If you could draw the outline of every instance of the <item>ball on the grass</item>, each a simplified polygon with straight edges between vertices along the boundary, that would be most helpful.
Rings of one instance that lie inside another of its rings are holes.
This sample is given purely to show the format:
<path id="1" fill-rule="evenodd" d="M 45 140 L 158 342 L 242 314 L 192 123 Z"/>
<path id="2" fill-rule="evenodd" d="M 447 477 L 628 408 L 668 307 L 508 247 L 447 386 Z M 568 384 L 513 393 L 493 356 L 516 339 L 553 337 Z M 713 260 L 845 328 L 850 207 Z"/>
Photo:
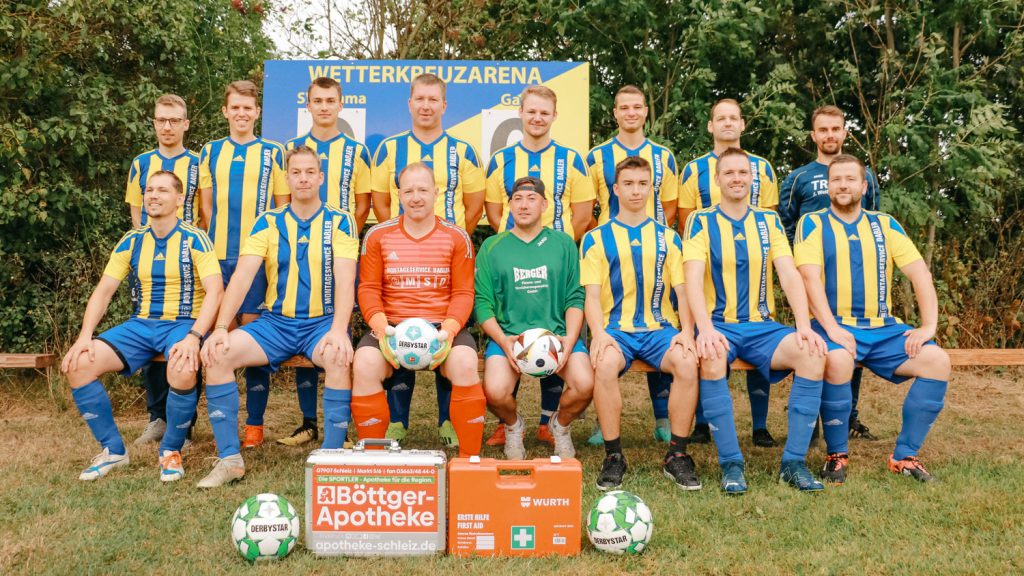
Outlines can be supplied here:
<path id="1" fill-rule="evenodd" d="M 518 336 L 513 346 L 513 353 L 520 371 L 524 374 L 540 378 L 548 376 L 554 373 L 562 357 L 563 352 L 561 340 L 554 334 L 546 329 L 534 328 L 525 331 Z"/>
<path id="2" fill-rule="evenodd" d="M 234 545 L 243 558 L 251 562 L 263 560 L 274 560 L 283 558 L 289 554 L 295 546 L 300 530 L 299 517 L 294 507 L 283 497 L 270 493 L 263 493 L 246 499 L 236 510 L 231 521 L 231 537 Z"/>
<path id="3" fill-rule="evenodd" d="M 435 353 L 442 348 L 444 343 L 437 339 L 438 330 L 435 326 L 425 320 L 417 318 L 411 318 L 403 321 L 396 326 L 393 334 L 388 336 L 390 345 L 395 354 L 398 363 L 403 367 L 410 370 L 421 370 L 429 367 Z"/>
<path id="4" fill-rule="evenodd" d="M 629 492 L 617 490 L 605 494 L 594 504 L 587 517 L 587 535 L 594 547 L 602 551 L 617 554 L 638 554 L 645 550 L 653 534 L 653 518 L 650 508 L 637 496 Z"/>

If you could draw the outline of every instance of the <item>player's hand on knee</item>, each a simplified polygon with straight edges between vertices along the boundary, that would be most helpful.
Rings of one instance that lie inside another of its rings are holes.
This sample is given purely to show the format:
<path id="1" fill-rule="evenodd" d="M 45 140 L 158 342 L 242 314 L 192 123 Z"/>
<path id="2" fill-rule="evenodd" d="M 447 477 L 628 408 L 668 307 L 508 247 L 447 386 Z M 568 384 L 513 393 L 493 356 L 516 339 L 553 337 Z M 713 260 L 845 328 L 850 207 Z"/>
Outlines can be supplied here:
<path id="1" fill-rule="evenodd" d="M 517 335 L 504 335 L 506 336 L 500 340 L 499 344 L 510 366 L 514 373 L 518 374 L 521 372 L 518 365 L 514 351 L 514 344 L 517 339 Z"/>
<path id="2" fill-rule="evenodd" d="M 321 355 L 325 362 L 332 362 L 339 366 L 344 367 L 349 366 L 352 360 L 353 354 L 351 342 L 348 337 L 344 332 L 339 333 L 331 329 L 323 338 L 318 346 L 317 352 Z"/>
<path id="3" fill-rule="evenodd" d="M 689 334 L 684 331 L 675 335 L 670 342 L 670 350 L 677 346 L 681 348 L 684 358 L 690 355 L 699 362 L 699 358 L 697 353 L 695 341 L 692 334 Z"/>
<path id="4" fill-rule="evenodd" d="M 727 338 L 715 329 L 711 328 L 706 330 L 702 328 L 695 341 L 698 358 L 703 359 L 715 360 L 721 357 L 726 357 L 729 346 Z"/>
<path id="5" fill-rule="evenodd" d="M 559 338 L 562 348 L 562 353 L 558 364 L 555 371 L 556 374 L 560 374 L 563 369 L 564 368 L 573 352 L 573 349 L 575 345 L 575 341 L 570 342 L 568 336 L 564 336 Z"/>
<path id="6" fill-rule="evenodd" d="M 61 365 L 62 371 L 66 373 L 77 370 L 79 365 L 79 361 L 82 354 L 87 354 L 89 358 L 90 362 L 95 361 L 95 346 L 92 337 L 88 338 L 80 337 L 72 346 L 67 353 L 64 358 Z"/>
<path id="7" fill-rule="evenodd" d="M 172 347 L 167 360 L 171 369 L 180 372 L 187 371 L 194 372 L 198 370 L 200 353 L 200 342 L 198 338 L 191 334 L 188 335 Z"/>
<path id="8" fill-rule="evenodd" d="M 827 346 L 823 338 L 808 327 L 806 328 L 797 328 L 796 333 L 796 339 L 799 350 L 804 350 L 811 356 L 825 357 L 827 353 Z"/>
<path id="9" fill-rule="evenodd" d="M 594 334 L 591 344 L 592 347 L 591 356 L 592 367 L 596 369 L 598 365 L 604 358 L 609 349 L 613 349 L 621 354 L 621 350 L 615 340 L 607 332 L 604 331 Z"/>
<path id="10" fill-rule="evenodd" d="M 925 344 L 931 340 L 934 336 L 935 330 L 923 326 L 915 329 L 905 331 L 904 336 L 906 337 L 905 346 L 905 352 L 909 358 L 915 358 L 920 352 Z"/>
<path id="11" fill-rule="evenodd" d="M 394 335 L 395 331 L 394 327 L 386 324 L 380 333 L 375 331 L 375 335 L 378 335 L 378 346 L 386 362 L 394 369 L 398 369 L 399 365 L 397 357 L 390 343 L 390 337 Z"/>
<path id="12" fill-rule="evenodd" d="M 228 331 L 224 328 L 218 328 L 208 337 L 201 351 L 201 357 L 203 364 L 210 366 L 215 365 L 230 351 L 230 341 Z"/>
<path id="13" fill-rule="evenodd" d="M 852 356 L 856 359 L 856 341 L 853 335 L 848 331 L 840 327 L 827 332 L 827 334 L 833 342 L 840 346 Z"/>

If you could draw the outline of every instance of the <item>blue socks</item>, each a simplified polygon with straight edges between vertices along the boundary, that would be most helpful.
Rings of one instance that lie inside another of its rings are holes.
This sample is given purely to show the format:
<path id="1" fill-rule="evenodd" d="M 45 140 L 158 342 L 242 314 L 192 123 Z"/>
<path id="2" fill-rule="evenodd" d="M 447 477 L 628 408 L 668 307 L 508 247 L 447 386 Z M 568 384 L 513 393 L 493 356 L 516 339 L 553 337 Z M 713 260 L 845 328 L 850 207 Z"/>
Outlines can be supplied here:
<path id="1" fill-rule="evenodd" d="M 439 374 L 435 374 L 435 385 L 437 396 L 438 414 L 438 418 L 437 422 L 439 427 L 446 421 L 451 419 L 450 414 L 450 406 L 452 394 L 452 386 L 451 382 Z"/>
<path id="2" fill-rule="evenodd" d="M 718 460 L 720 465 L 729 462 L 742 462 L 743 458 L 739 445 L 734 421 L 732 404 L 726 377 L 715 380 L 709 380 L 701 379 L 699 384 L 700 404 L 710 427 L 711 433 L 718 451 Z"/>
<path id="3" fill-rule="evenodd" d="M 668 402 L 672 379 L 672 374 L 653 372 L 647 374 L 647 383 L 654 416 L 655 419 L 665 419 L 669 418 L 668 409 Z"/>
<path id="4" fill-rule="evenodd" d="M 409 414 L 415 382 L 415 373 L 403 370 L 395 372 L 386 382 L 390 383 L 386 394 L 390 415 L 390 422 L 401 422 L 405 428 L 409 429 Z"/>
<path id="5" fill-rule="evenodd" d="M 158 449 L 158 455 L 166 451 L 180 451 L 182 447 L 196 411 L 198 396 L 198 392 L 195 387 L 187 392 L 171 389 L 166 401 L 167 423 L 166 430 Z"/>
<path id="6" fill-rule="evenodd" d="M 206 391 L 208 406 L 208 413 L 217 447 L 219 457 L 224 458 L 241 453 L 238 426 L 239 397 L 237 384 L 233 381 L 228 383 L 216 385 L 208 385 Z"/>
<path id="7" fill-rule="evenodd" d="M 269 397 L 270 379 L 270 373 L 261 368 L 251 367 L 244 370 L 246 385 L 246 407 L 247 415 L 246 424 L 253 426 L 262 426 Z"/>
<path id="8" fill-rule="evenodd" d="M 751 410 L 752 424 L 752 430 L 767 429 L 767 418 L 769 406 L 770 388 L 770 384 L 766 378 L 757 370 L 748 370 L 746 374 L 746 382 Z"/>
<path id="9" fill-rule="evenodd" d="M 852 404 L 852 392 L 850 383 L 831 384 L 826 381 L 823 385 L 821 406 L 820 410 L 823 426 L 822 430 L 828 453 L 848 453 L 849 426 Z"/>
<path id="10" fill-rule="evenodd" d="M 540 380 L 540 397 L 541 413 L 539 422 L 542 426 L 548 424 L 551 416 L 558 410 L 562 393 L 564 388 L 564 381 L 557 375 L 554 374 Z"/>
<path id="11" fill-rule="evenodd" d="M 104 387 L 97 379 L 84 386 L 72 389 L 73 400 L 90 429 L 95 439 L 100 443 L 101 447 L 108 449 L 110 454 L 122 455 L 126 454 L 126 449 L 113 417 L 110 399 Z"/>
<path id="12" fill-rule="evenodd" d="M 909 456 L 916 456 L 933 423 L 944 406 L 944 399 L 948 382 L 919 377 L 912 384 L 904 401 L 902 411 L 903 422 L 901 430 L 897 438 L 895 451 L 892 457 L 896 460 L 900 460 Z"/>
<path id="13" fill-rule="evenodd" d="M 299 405 L 304 420 L 315 422 L 317 421 L 317 406 L 318 374 L 316 368 L 295 368 L 296 391 Z"/>
<path id="14" fill-rule="evenodd" d="M 788 435 L 782 457 L 782 462 L 793 461 L 804 462 L 821 404 L 823 381 L 807 379 L 799 376 L 794 376 L 788 403 Z"/>
<path id="15" fill-rule="evenodd" d="M 350 407 L 352 396 L 351 390 L 325 388 L 323 396 L 323 409 L 325 421 L 324 430 L 324 436 L 322 448 L 327 449 L 342 448 L 346 439 L 351 413 Z"/>

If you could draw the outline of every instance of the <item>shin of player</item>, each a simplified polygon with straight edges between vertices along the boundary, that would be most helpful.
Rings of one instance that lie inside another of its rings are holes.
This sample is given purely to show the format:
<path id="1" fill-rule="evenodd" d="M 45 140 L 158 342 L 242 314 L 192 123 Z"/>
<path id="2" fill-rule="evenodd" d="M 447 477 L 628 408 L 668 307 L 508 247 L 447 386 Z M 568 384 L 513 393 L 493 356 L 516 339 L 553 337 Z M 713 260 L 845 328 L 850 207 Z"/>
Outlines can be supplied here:
<path id="1" fill-rule="evenodd" d="M 596 484 L 599 490 L 609 490 L 620 486 L 627 467 L 620 441 L 620 424 L 622 403 L 619 378 L 636 358 L 674 376 L 669 401 L 671 440 L 662 469 L 683 490 L 699 490 L 701 486 L 693 461 L 685 452 L 697 400 L 697 360 L 683 286 L 681 240 L 673 230 L 648 217 L 645 211 L 651 178 L 651 165 L 641 157 L 630 157 L 617 164 L 614 188 L 620 209 L 617 215 L 584 236 L 581 259 L 581 282 L 585 287 L 585 315 L 592 334 L 591 359 L 595 372 L 594 402 L 604 439 L 606 456 Z M 670 301 L 673 290 L 680 309 L 679 316 Z"/>
<path id="2" fill-rule="evenodd" d="M 828 168 L 829 208 L 803 215 L 797 227 L 796 260 L 805 283 L 815 320 L 811 325 L 817 332 L 842 345 L 857 361 L 883 378 L 896 384 L 915 377 L 904 402 L 902 427 L 888 465 L 891 471 L 928 482 L 934 478 L 916 457 L 929 430 L 942 408 L 950 371 L 949 356 L 933 341 L 938 319 L 937 299 L 932 277 L 922 257 L 899 224 L 891 215 L 862 209 L 862 197 L 867 190 L 866 169 L 858 157 L 838 155 Z M 854 360 L 833 366 L 831 353 L 821 402 L 828 456 L 822 474 L 829 481 L 844 482 L 848 463 L 847 439 L 852 397 L 849 384 Z M 915 329 L 890 314 L 893 266 L 898 267 L 912 283 L 921 318 L 921 326 Z M 844 274 L 853 280 L 845 284 L 834 280 Z M 863 285 L 863 290 L 854 291 L 852 285 Z"/>
<path id="3" fill-rule="evenodd" d="M 505 457 L 511 459 L 524 459 L 526 454 L 523 441 L 525 423 L 518 413 L 514 391 L 520 375 L 513 348 L 517 335 L 531 328 L 543 328 L 551 331 L 561 339 L 564 356 L 556 372 L 565 383 L 557 408 L 548 423 L 555 442 L 555 453 L 564 458 L 576 457 L 568 426 L 589 404 L 593 394 L 593 374 L 585 346 L 579 339 L 583 321 L 584 291 L 579 281 L 579 259 L 577 247 L 569 236 L 542 225 L 541 217 L 548 205 L 544 183 L 539 178 L 525 177 L 515 182 L 509 204 L 515 227 L 486 239 L 477 257 L 475 309 L 477 321 L 490 339 L 485 352 L 484 388 L 489 408 L 505 426 Z"/>
<path id="4" fill-rule="evenodd" d="M 348 330 L 354 299 L 355 264 L 359 247 L 351 214 L 323 203 L 318 196 L 323 175 L 318 155 L 308 147 L 299 146 L 289 151 L 285 159 L 286 179 L 292 198 L 292 204 L 263 213 L 257 220 L 241 252 L 241 256 L 218 315 L 216 327 L 203 349 L 208 381 L 207 394 L 220 460 L 212 472 L 199 485 L 212 488 L 241 477 L 245 471 L 239 448 L 237 429 L 238 390 L 233 371 L 245 367 L 262 367 L 275 371 L 283 361 L 300 353 L 326 372 L 323 408 L 325 416 L 324 448 L 341 448 L 347 431 L 351 393 L 350 369 L 352 350 Z M 228 327 L 261 267 L 268 278 L 264 313 L 256 320 L 228 333 Z"/>
<path id="5" fill-rule="evenodd" d="M 389 409 L 382 383 L 397 371 L 383 353 L 387 346 L 386 334 L 392 333 L 393 325 L 409 318 L 421 318 L 440 327 L 438 337 L 447 344 L 435 359 L 441 373 L 452 382 L 451 421 L 458 439 L 460 456 L 479 455 L 486 409 L 486 401 L 477 372 L 478 359 L 475 340 L 465 328 L 473 306 L 474 284 L 473 277 L 474 263 L 472 243 L 465 230 L 434 215 L 434 205 L 438 193 L 432 169 L 423 163 L 412 163 L 400 173 L 398 197 L 403 214 L 372 228 L 365 236 L 360 258 L 359 306 L 371 330 L 360 339 L 355 353 L 352 410 L 359 438 L 384 438 L 389 423 Z"/>
<path id="6" fill-rule="evenodd" d="M 102 374 L 117 371 L 130 375 L 160 353 L 167 358 L 167 376 L 172 392 L 168 399 L 168 427 L 161 444 L 161 480 L 178 480 L 183 474 L 180 451 L 196 407 L 196 373 L 199 367 L 199 348 L 201 339 L 213 322 L 222 294 L 222 282 L 211 242 L 204 232 L 179 220 L 175 213 L 183 201 L 183 183 L 173 172 L 159 171 L 150 175 L 143 195 L 149 223 L 126 234 L 115 248 L 101 279 L 89 300 L 79 336 L 63 360 L 62 369 L 67 376 L 75 403 L 103 450 L 80 475 L 81 480 L 95 480 L 113 469 L 128 464 L 128 454 L 113 418 L 110 400 L 98 379 Z M 93 334 L 119 284 L 133 270 L 140 297 L 131 319 L 93 338 Z"/>
<path id="7" fill-rule="evenodd" d="M 726 378 L 728 363 L 737 358 L 747 361 L 770 382 L 778 382 L 792 371 L 796 371 L 788 403 L 788 435 L 782 457 L 780 480 L 806 492 L 823 489 L 806 468 L 805 458 L 819 408 L 826 350 L 839 348 L 811 330 L 805 292 L 777 213 L 750 206 L 751 161 L 743 151 L 730 147 L 718 157 L 716 177 L 722 193 L 720 205 L 693 213 L 686 224 L 684 255 L 689 302 L 698 326 L 697 346 L 701 359 L 700 395 L 704 413 L 709 422 L 723 474 L 721 486 L 726 493 L 737 494 L 747 490 Z M 777 323 L 773 318 L 773 265 L 794 315 L 796 329 Z"/>

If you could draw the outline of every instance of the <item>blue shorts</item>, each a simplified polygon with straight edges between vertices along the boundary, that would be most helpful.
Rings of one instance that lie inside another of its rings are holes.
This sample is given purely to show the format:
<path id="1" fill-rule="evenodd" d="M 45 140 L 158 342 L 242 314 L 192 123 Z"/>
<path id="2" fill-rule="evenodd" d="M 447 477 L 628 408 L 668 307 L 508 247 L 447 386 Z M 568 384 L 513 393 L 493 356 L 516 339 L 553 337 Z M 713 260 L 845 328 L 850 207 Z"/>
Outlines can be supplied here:
<path id="1" fill-rule="evenodd" d="M 265 269 L 262 265 L 258 271 L 238 311 L 239 314 L 260 314 L 265 307 L 264 303 L 268 286 Z M 237 265 L 237 260 L 221 260 L 219 261 L 225 288 L 227 287 Z"/>
<path id="2" fill-rule="evenodd" d="M 611 329 L 605 330 L 617 343 L 625 359 L 625 364 L 619 375 L 627 371 L 634 360 L 639 359 L 647 363 L 655 370 L 659 370 L 664 356 L 670 347 L 672 338 L 680 332 L 674 328 L 669 327 L 647 332 L 627 332 Z"/>
<path id="3" fill-rule="evenodd" d="M 714 321 L 714 328 L 725 336 L 729 342 L 728 360 L 729 364 L 738 358 L 750 364 L 771 383 L 776 383 L 788 376 L 793 370 L 771 370 L 772 358 L 781 341 L 788 335 L 796 332 L 795 328 L 770 320 L 768 321 L 733 323 Z M 841 347 L 824 337 L 829 351 L 840 349 Z"/>
<path id="4" fill-rule="evenodd" d="M 129 376 L 151 361 L 153 357 L 162 354 L 166 357 L 170 357 L 170 351 L 173 346 L 186 337 L 194 324 L 194 320 L 157 320 L 132 318 L 125 322 L 101 333 L 96 339 L 108 344 L 121 360 L 124 366 L 121 374 Z"/>
<path id="5" fill-rule="evenodd" d="M 855 360 L 880 377 L 897 384 L 907 380 L 910 376 L 900 376 L 895 374 L 896 369 L 910 359 L 905 350 L 906 337 L 902 334 L 914 327 L 901 323 L 893 325 L 869 328 L 854 327 L 845 325 L 840 326 L 853 335 L 857 343 Z M 812 329 L 824 337 L 825 332 L 822 326 L 816 321 L 812 319 Z M 937 345 L 933 340 L 926 343 L 926 345 Z"/>
<path id="6" fill-rule="evenodd" d="M 312 361 L 316 346 L 330 329 L 333 321 L 333 314 L 309 319 L 292 318 L 270 312 L 264 311 L 259 318 L 237 328 L 251 335 L 267 356 L 269 369 L 276 372 L 280 364 L 292 357 L 301 354 Z"/>
<path id="7" fill-rule="evenodd" d="M 491 356 L 500 355 L 504 355 L 504 352 L 499 345 L 492 340 L 489 339 L 484 354 L 485 360 Z M 586 346 L 582 340 L 579 338 L 573 348 L 572 353 L 581 352 L 585 354 L 588 352 Z"/>

